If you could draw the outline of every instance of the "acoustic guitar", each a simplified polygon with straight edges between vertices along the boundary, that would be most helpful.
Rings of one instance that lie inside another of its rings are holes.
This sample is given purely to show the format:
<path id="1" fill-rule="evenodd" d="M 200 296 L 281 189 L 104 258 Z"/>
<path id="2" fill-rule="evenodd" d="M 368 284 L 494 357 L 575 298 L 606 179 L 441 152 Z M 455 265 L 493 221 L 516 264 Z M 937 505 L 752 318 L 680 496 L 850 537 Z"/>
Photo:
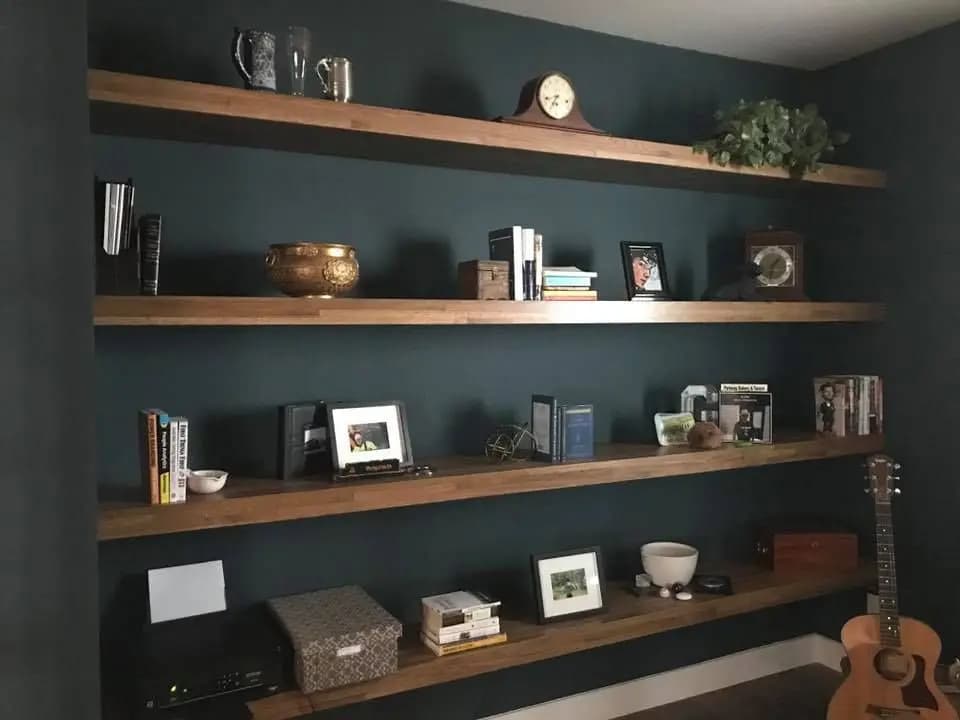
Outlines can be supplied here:
<path id="1" fill-rule="evenodd" d="M 900 466 L 883 454 L 869 457 L 867 464 L 870 487 L 864 491 L 872 495 L 875 503 L 879 614 L 858 616 L 848 621 L 841 631 L 841 641 L 846 651 L 850 672 L 828 705 L 827 720 L 957 720 L 957 714 L 934 680 L 934 670 L 941 651 L 941 641 L 932 629 L 920 621 L 899 615 L 891 501 L 901 490 L 894 485 L 900 479 L 893 474 Z"/>

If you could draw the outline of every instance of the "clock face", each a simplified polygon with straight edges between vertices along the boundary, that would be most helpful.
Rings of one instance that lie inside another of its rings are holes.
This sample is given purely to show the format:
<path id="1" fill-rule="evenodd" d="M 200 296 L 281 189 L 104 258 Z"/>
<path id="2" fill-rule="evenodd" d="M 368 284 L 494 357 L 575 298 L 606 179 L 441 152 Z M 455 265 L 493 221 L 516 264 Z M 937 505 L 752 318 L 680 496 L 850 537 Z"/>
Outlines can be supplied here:
<path id="1" fill-rule="evenodd" d="M 790 247 L 772 245 L 754 248 L 753 262 L 759 266 L 761 273 L 757 279 L 758 285 L 769 287 L 792 287 L 796 284 L 795 267 L 795 250 Z"/>
<path id="2" fill-rule="evenodd" d="M 541 109 L 550 117 L 556 120 L 561 120 L 569 116 L 573 109 L 575 93 L 570 81 L 560 74 L 550 74 L 543 79 L 538 88 L 537 97 Z"/>

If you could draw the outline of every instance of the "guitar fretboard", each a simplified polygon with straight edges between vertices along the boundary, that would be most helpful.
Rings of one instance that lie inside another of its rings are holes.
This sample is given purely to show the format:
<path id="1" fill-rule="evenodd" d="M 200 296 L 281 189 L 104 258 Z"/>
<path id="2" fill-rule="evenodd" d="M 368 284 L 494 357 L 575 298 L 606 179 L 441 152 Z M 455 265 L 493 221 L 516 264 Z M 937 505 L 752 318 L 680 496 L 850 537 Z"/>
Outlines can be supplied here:
<path id="1" fill-rule="evenodd" d="M 882 501 L 878 498 L 875 504 L 877 561 L 879 597 L 879 623 L 881 644 L 885 647 L 900 647 L 900 631 L 894 539 L 891 505 L 889 501 Z"/>

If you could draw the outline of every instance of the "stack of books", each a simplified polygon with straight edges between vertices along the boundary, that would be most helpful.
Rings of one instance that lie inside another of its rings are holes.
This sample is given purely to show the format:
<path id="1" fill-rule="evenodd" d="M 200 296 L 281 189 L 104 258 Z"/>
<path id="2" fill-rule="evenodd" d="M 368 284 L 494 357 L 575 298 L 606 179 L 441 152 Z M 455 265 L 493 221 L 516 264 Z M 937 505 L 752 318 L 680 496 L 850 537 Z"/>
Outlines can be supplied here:
<path id="1" fill-rule="evenodd" d="M 489 260 L 508 262 L 510 270 L 510 298 L 516 300 L 597 300 L 597 292 L 592 289 L 592 280 L 597 277 L 597 273 L 583 271 L 575 267 L 543 267 L 544 243 L 543 236 L 534 229 L 516 225 L 488 232 Z"/>
<path id="2" fill-rule="evenodd" d="M 589 459 L 594 457 L 594 409 L 592 404 L 580 404 L 576 405 L 560 403 L 555 396 L 533 395 L 531 403 L 531 416 L 530 429 L 536 443 L 533 458 L 549 462 L 560 462 L 577 459 Z"/>
<path id="3" fill-rule="evenodd" d="M 575 267 L 544 267 L 542 300 L 558 300 L 563 301 L 576 300 L 597 301 L 597 291 L 592 288 L 592 282 L 597 276 L 596 272 L 583 271 Z"/>
<path id="4" fill-rule="evenodd" d="M 879 376 L 856 375 L 837 375 L 814 378 L 814 399 L 817 431 L 839 437 L 858 435 L 882 434 L 884 425 L 883 398 L 883 381 Z"/>
<path id="5" fill-rule="evenodd" d="M 189 422 L 185 417 L 170 417 L 168 413 L 158 409 L 146 409 L 139 412 L 139 444 L 145 501 L 151 504 L 169 504 L 185 502 L 187 497 Z"/>
<path id="6" fill-rule="evenodd" d="M 443 656 L 507 642 L 507 634 L 501 631 L 499 614 L 501 602 L 475 591 L 458 591 L 421 599 L 422 613 L 421 642 L 437 656 Z"/>
<path id="7" fill-rule="evenodd" d="M 525 228 L 518 225 L 488 232 L 490 260 L 509 262 L 511 277 L 510 288 L 512 300 L 542 300 L 543 237 L 532 228 Z"/>

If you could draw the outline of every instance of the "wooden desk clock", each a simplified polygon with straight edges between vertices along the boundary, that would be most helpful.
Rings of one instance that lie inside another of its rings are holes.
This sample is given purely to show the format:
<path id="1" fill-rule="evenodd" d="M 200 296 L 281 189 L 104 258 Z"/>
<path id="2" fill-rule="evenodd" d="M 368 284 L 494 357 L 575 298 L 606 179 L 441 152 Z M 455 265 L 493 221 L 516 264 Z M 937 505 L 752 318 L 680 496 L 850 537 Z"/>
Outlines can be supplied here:
<path id="1" fill-rule="evenodd" d="M 748 233 L 746 237 L 745 250 L 746 260 L 759 266 L 760 274 L 757 280 L 757 292 L 765 299 L 801 301 L 807 300 L 804 290 L 804 238 L 797 232 L 769 230 Z"/>
<path id="2" fill-rule="evenodd" d="M 609 134 L 590 125 L 583 116 L 579 106 L 576 92 L 570 79 L 561 73 L 553 71 L 529 80 L 522 88 L 514 116 L 496 118 L 502 122 L 563 130 L 576 132 L 605 135 Z"/>

